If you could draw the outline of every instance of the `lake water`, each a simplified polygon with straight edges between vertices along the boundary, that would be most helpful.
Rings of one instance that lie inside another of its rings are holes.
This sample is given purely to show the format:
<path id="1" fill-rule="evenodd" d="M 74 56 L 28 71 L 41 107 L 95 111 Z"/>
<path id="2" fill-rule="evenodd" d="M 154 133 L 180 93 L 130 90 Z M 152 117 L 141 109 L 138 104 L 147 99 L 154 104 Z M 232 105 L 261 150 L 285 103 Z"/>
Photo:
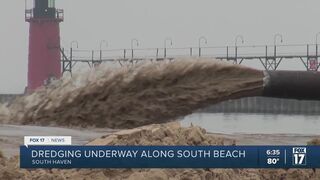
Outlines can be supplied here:
<path id="1" fill-rule="evenodd" d="M 291 115 L 283 115 L 261 114 L 235 114 L 213 113 L 195 113 L 184 118 L 182 122 L 183 126 L 188 126 L 191 124 L 199 126 L 205 128 L 209 132 L 213 133 L 234 134 L 280 134 L 313 135 L 320 135 L 320 116 Z"/>

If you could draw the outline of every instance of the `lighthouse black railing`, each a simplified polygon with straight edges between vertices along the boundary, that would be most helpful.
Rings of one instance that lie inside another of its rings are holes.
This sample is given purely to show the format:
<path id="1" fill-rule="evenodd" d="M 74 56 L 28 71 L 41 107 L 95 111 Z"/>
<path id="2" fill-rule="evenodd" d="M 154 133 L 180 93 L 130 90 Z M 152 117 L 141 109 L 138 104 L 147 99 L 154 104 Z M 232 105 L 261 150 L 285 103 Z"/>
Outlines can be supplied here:
<path id="1" fill-rule="evenodd" d="M 38 19 L 50 19 L 50 20 L 53 18 L 39 18 L 35 17 L 34 13 L 34 9 L 26 9 L 25 12 L 25 19 L 27 22 Z M 55 9 L 55 17 L 52 19 L 60 22 L 63 21 L 64 21 L 64 13 L 63 9 Z"/>

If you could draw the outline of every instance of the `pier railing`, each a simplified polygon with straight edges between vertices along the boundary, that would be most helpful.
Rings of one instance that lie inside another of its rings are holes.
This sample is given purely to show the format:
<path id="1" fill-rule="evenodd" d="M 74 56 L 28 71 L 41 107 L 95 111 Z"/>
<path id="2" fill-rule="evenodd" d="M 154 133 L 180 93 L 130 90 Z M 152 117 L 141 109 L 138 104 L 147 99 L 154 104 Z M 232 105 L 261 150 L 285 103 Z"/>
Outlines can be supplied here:
<path id="1" fill-rule="evenodd" d="M 216 58 L 214 59 L 229 61 L 235 64 L 241 64 L 245 61 L 255 60 L 261 63 L 266 70 L 277 70 L 281 62 L 286 59 L 298 59 L 307 71 L 318 71 L 320 66 L 319 60 L 318 45 L 316 44 L 294 44 L 292 45 L 262 45 L 240 46 L 228 46 L 206 47 L 196 47 L 174 48 L 146 48 L 124 49 L 91 50 L 83 50 L 76 48 L 71 48 L 68 50 L 62 48 L 63 56 L 62 62 L 74 64 L 71 67 L 78 63 L 86 63 L 91 67 L 104 62 L 118 62 L 121 64 L 126 62 L 131 63 L 147 60 L 157 61 L 166 59 L 173 60 L 182 57 L 197 57 Z M 64 71 L 69 71 L 68 69 L 64 69 Z"/>

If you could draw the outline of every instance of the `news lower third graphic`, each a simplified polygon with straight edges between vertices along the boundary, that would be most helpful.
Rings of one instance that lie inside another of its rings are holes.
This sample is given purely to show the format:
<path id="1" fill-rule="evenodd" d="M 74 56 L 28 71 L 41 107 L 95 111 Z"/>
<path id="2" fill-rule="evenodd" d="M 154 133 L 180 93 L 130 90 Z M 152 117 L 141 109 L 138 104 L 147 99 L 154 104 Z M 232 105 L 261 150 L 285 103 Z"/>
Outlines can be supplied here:
<path id="1" fill-rule="evenodd" d="M 25 145 L 20 147 L 20 168 L 58 168 L 62 169 L 79 168 L 287 168 L 320 168 L 320 146 L 77 146 L 71 145 L 71 137 L 64 136 L 62 137 L 25 137 Z"/>
<path id="2" fill-rule="evenodd" d="M 39 145 L 48 145 L 46 146 L 53 145 L 72 145 L 72 137 L 70 136 L 25 136 L 24 139 L 24 144 L 27 148 L 30 145 L 34 145 L 32 146 Z"/>

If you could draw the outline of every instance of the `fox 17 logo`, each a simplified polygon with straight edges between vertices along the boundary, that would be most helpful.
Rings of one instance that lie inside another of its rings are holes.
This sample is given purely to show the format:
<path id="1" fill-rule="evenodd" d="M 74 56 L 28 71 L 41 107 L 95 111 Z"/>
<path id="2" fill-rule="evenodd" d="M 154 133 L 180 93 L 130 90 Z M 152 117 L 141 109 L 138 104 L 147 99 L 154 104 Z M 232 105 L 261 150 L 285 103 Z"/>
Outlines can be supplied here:
<path id="1" fill-rule="evenodd" d="M 307 151 L 306 147 L 294 147 L 293 150 L 293 165 L 298 166 L 303 166 L 307 165 L 306 156 L 307 158 Z"/>

